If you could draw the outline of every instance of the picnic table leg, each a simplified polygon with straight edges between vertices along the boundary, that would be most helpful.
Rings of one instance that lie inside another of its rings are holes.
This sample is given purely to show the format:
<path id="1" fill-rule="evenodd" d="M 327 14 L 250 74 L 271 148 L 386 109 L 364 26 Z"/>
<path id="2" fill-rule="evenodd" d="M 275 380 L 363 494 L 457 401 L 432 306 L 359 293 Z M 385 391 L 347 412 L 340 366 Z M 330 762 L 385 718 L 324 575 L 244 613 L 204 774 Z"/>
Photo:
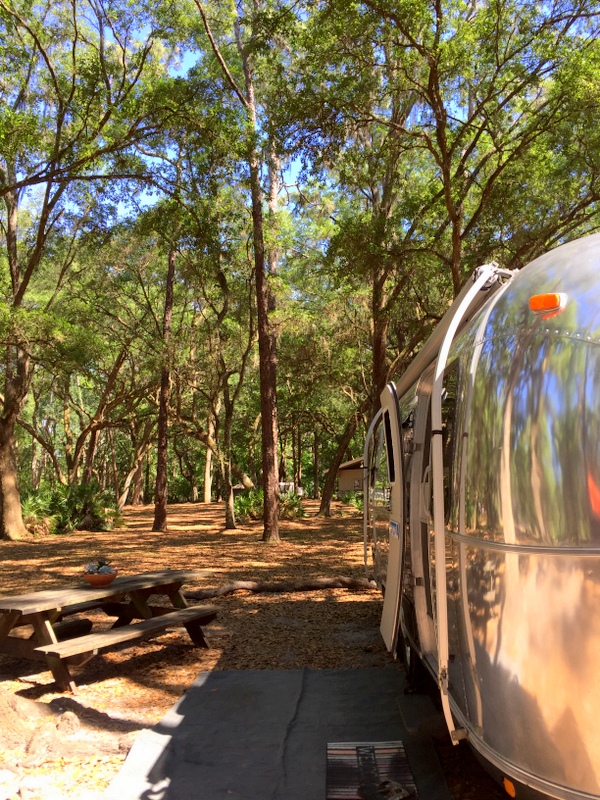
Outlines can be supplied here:
<path id="1" fill-rule="evenodd" d="M 63 691 L 70 690 L 73 694 L 77 694 L 77 688 L 75 682 L 71 676 L 67 666 L 61 658 L 57 656 L 46 655 L 46 660 L 58 687 Z M 40 644 L 47 644 L 56 643 L 57 639 L 53 629 L 51 621 L 41 613 L 37 613 L 33 615 L 32 622 L 34 628 L 36 639 Z"/>
<path id="2" fill-rule="evenodd" d="M 175 608 L 187 608 L 188 604 L 180 591 L 182 584 L 181 582 L 169 583 L 163 587 L 154 587 L 151 589 L 146 589 L 131 591 L 129 594 L 131 602 L 144 619 L 150 619 L 153 615 L 152 608 L 148 605 L 147 600 L 152 594 L 163 593 L 167 595 Z"/>
<path id="3" fill-rule="evenodd" d="M 183 625 L 184 626 L 193 643 L 205 649 L 210 649 L 210 646 L 198 621 L 192 621 Z M 174 607 L 179 608 L 185 608 L 190 606 L 181 593 L 180 586 L 173 588 L 168 595 Z"/>
<path id="4" fill-rule="evenodd" d="M 180 590 L 181 584 L 169 588 L 168 596 L 172 603 L 175 608 L 180 608 L 180 609 L 188 607 L 189 604 L 183 596 Z"/>
<path id="5" fill-rule="evenodd" d="M 11 611 L 3 614 L 0 618 L 0 642 L 7 638 L 9 634 L 21 616 L 21 612 L 17 611 Z"/>
<path id="6" fill-rule="evenodd" d="M 147 600 L 152 594 L 157 593 L 157 586 L 151 589 L 147 589 L 132 591 L 129 594 L 130 600 L 143 619 L 150 619 L 153 615 L 151 607 L 148 605 Z M 181 589 L 182 583 L 178 581 L 160 588 L 162 593 L 163 591 L 169 598 L 174 608 L 180 609 L 187 608 L 189 605 L 181 593 Z M 183 624 L 193 643 L 198 646 L 207 649 L 211 649 L 199 622 L 191 621 Z M 112 627 L 119 627 L 123 625 L 123 621 L 120 618 Z"/>
<path id="7" fill-rule="evenodd" d="M 143 619 L 149 619 L 153 616 L 152 611 L 147 602 L 148 596 L 149 598 L 154 591 L 150 589 L 146 589 L 142 590 L 131 591 L 129 595 L 132 603 L 136 609 L 141 615 Z"/>
<path id="8" fill-rule="evenodd" d="M 107 602 L 102 605 L 103 610 L 110 616 L 118 616 L 111 629 L 123 627 L 132 623 L 135 618 L 149 619 L 155 616 L 168 613 L 168 608 L 149 606 L 148 599 L 155 594 L 167 594 L 174 608 L 185 608 L 189 606 L 180 591 L 182 581 L 176 581 L 166 584 L 148 588 L 133 590 L 129 592 L 129 603 L 115 602 Z"/>
<path id="9" fill-rule="evenodd" d="M 191 621 L 193 622 L 184 623 L 184 626 L 193 643 L 205 649 L 210 649 L 210 646 L 205 636 L 200 623 L 196 621 Z"/>

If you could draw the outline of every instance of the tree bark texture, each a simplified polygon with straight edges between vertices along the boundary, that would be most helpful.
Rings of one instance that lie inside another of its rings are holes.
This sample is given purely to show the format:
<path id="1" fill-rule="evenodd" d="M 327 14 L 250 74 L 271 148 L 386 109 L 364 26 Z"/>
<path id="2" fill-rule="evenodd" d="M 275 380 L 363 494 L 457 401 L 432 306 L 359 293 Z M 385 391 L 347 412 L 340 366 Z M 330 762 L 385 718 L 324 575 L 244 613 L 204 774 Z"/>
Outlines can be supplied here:
<path id="1" fill-rule="evenodd" d="M 133 487 L 131 501 L 131 506 L 138 506 L 143 504 L 143 461 L 139 463 L 133 478 Z"/>
<path id="2" fill-rule="evenodd" d="M 29 535 L 22 518 L 20 496 L 18 485 L 16 463 L 14 448 L 14 424 L 3 420 L 0 424 L 0 509 L 2 513 L 2 537 L 11 540 L 17 540 L 25 538 Z"/>
<path id="3" fill-rule="evenodd" d="M 260 181 L 257 162 L 251 165 L 252 195 L 257 302 L 257 312 L 261 399 L 262 465 L 264 501 L 264 524 L 263 541 L 279 540 L 279 508 L 277 444 L 276 349 L 274 332 L 270 329 L 269 318 L 269 296 L 265 268 L 263 219 L 260 192 Z"/>
<path id="4" fill-rule="evenodd" d="M 264 503 L 264 522 L 263 541 L 279 541 L 279 493 L 277 441 L 277 405 L 276 382 L 277 365 L 275 333 L 270 324 L 269 313 L 271 302 L 267 279 L 263 211 L 262 204 L 263 196 L 260 179 L 260 163 L 259 152 L 255 142 L 257 130 L 256 110 L 251 72 L 247 56 L 242 48 L 249 112 L 251 123 L 251 144 L 248 157 L 251 187 L 254 255 L 257 307 L 257 316 L 261 405 L 262 461 Z"/>
<path id="5" fill-rule="evenodd" d="M 165 300 L 163 322 L 163 343 L 165 350 L 164 356 L 165 360 L 161 373 L 161 381 L 159 401 L 157 451 L 157 470 L 155 488 L 155 511 L 152 532 L 163 532 L 167 530 L 167 512 L 168 490 L 167 470 L 168 448 L 168 415 L 170 379 L 169 350 L 173 301 L 173 292 L 176 252 L 173 248 L 169 253 L 167 276 L 165 290 Z"/>
<path id="6" fill-rule="evenodd" d="M 203 504 L 209 504 L 212 502 L 213 465 L 213 452 L 210 447 L 206 446 L 206 451 L 204 471 Z M 215 426 L 213 414 L 210 412 L 207 422 L 207 428 L 208 434 L 211 439 L 214 438 L 215 432 Z"/>
<path id="7" fill-rule="evenodd" d="M 380 409 L 380 396 L 387 382 L 389 365 L 387 357 L 388 332 L 389 328 L 389 313 L 385 307 L 384 291 L 380 281 L 376 281 L 373 287 L 372 304 L 372 377 L 371 419 Z"/>
<path id="8" fill-rule="evenodd" d="M 233 414 L 233 405 L 230 401 L 228 389 L 224 393 L 225 414 L 224 429 L 224 441 L 225 457 L 222 461 L 221 466 L 221 470 L 223 477 L 223 492 L 225 501 L 226 515 L 226 529 L 237 529 L 235 517 L 231 464 L 232 436 Z"/>
<path id="9" fill-rule="evenodd" d="M 7 348 L 7 358 L 3 409 L 0 418 L 0 535 L 4 538 L 12 540 L 27 538 L 29 534 L 24 524 L 22 516 L 15 448 L 15 425 L 26 399 L 31 371 L 30 359 L 25 350 L 10 344 Z"/>
<path id="10" fill-rule="evenodd" d="M 319 438 L 318 433 L 315 429 L 314 435 L 313 448 L 313 499 L 319 499 L 320 494 L 319 479 L 319 470 L 320 466 L 319 461 Z"/>

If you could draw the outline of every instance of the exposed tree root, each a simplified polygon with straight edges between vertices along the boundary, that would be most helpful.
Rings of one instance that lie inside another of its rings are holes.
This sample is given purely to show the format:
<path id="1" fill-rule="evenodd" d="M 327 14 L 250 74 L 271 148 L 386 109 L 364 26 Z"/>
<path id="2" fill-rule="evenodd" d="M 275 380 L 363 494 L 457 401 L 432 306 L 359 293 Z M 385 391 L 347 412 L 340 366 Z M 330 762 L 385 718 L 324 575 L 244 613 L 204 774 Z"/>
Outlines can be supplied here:
<path id="1" fill-rule="evenodd" d="M 189 599 L 201 600 L 228 595 L 242 590 L 257 593 L 286 593 L 342 588 L 353 590 L 361 590 L 377 588 L 377 584 L 373 581 L 362 579 L 340 576 L 330 578 L 324 577 L 294 581 L 272 582 L 244 581 L 242 580 L 224 584 L 219 587 L 183 592 L 184 596 Z"/>

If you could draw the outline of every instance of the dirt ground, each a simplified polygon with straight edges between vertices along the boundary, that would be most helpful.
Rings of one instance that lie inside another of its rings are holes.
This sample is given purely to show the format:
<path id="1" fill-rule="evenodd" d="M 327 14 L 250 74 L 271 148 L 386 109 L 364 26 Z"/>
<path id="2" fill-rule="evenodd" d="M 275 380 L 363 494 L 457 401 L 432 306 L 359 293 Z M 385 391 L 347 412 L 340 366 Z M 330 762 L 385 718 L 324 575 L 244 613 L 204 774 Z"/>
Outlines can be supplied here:
<path id="1" fill-rule="evenodd" d="M 219 617 L 205 629 L 212 649 L 194 648 L 184 630 L 167 633 L 159 638 L 100 654 L 83 667 L 72 670 L 78 685 L 78 695 L 56 692 L 51 673 L 36 662 L 0 657 L 0 800 L 97 800 L 121 767 L 138 731 L 157 723 L 202 670 L 364 668 L 403 669 L 386 651 L 378 631 L 383 598 L 377 589 L 335 589 L 277 594 L 255 594 L 245 591 L 206 601 L 219 607 Z M 362 519 L 353 507 L 334 503 L 332 519 L 316 518 L 317 504 L 307 501 L 305 518 L 281 522 L 281 543 L 262 543 L 260 522 L 247 524 L 234 531 L 224 531 L 223 507 L 188 504 L 169 507 L 169 532 L 161 534 L 151 533 L 153 508 L 125 509 L 127 528 L 108 533 L 81 532 L 68 535 L 42 537 L 27 543 L 1 542 L 0 581 L 2 595 L 82 583 L 82 566 L 95 557 L 106 556 L 124 575 L 165 568 L 212 570 L 201 582 L 183 587 L 190 591 L 242 580 L 275 582 L 341 575 L 364 579 Z M 441 742 L 436 744 L 454 800 L 490 800 L 502 796 L 467 752 Z M 86 615 L 98 626 L 109 627 L 111 621 L 100 612 Z"/>
<path id="2" fill-rule="evenodd" d="M 206 628 L 211 650 L 194 648 L 185 631 L 168 633 L 156 639 L 101 654 L 74 673 L 80 690 L 76 696 L 56 692 L 51 673 L 33 662 L 0 656 L 0 711 L 3 720 L 0 732 L 0 800 L 69 798 L 95 800 L 120 768 L 138 730 L 156 724 L 202 670 L 384 667 L 400 669 L 386 652 L 378 632 L 382 598 L 377 590 L 330 589 L 282 594 L 255 594 L 245 591 L 208 601 L 220 607 L 218 619 Z M 262 543 L 260 523 L 250 523 L 234 531 L 224 531 L 222 507 L 193 504 L 171 506 L 168 533 L 151 533 L 153 507 L 126 510 L 127 528 L 108 533 L 81 532 L 68 535 L 43 537 L 27 543 L 1 542 L 0 578 L 3 595 L 81 583 L 82 566 L 96 556 L 107 556 L 122 575 L 167 568 L 212 570 L 202 582 L 183 587 L 187 590 L 215 587 L 233 580 L 277 581 L 341 575 L 364 578 L 361 517 L 352 507 L 336 505 L 332 519 L 316 518 L 316 505 L 308 500 L 304 519 L 281 522 L 282 542 L 275 544 Z M 100 612 L 86 615 L 102 626 L 111 624 Z"/>

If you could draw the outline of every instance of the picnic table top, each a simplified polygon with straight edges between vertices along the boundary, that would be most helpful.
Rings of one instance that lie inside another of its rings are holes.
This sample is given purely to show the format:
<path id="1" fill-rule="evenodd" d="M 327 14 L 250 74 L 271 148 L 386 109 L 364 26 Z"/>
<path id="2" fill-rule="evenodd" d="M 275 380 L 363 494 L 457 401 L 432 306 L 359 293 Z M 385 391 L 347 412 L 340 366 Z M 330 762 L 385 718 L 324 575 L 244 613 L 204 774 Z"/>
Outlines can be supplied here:
<path id="1" fill-rule="evenodd" d="M 202 578 L 212 574 L 215 570 L 162 570 L 126 576 L 119 576 L 107 587 L 92 587 L 87 584 L 37 591 L 20 595 L 0 596 L 0 613 L 19 611 L 23 614 L 29 614 L 53 610 L 59 610 L 81 602 L 104 599 L 139 590 L 165 587 L 175 583 L 181 584 Z"/>

